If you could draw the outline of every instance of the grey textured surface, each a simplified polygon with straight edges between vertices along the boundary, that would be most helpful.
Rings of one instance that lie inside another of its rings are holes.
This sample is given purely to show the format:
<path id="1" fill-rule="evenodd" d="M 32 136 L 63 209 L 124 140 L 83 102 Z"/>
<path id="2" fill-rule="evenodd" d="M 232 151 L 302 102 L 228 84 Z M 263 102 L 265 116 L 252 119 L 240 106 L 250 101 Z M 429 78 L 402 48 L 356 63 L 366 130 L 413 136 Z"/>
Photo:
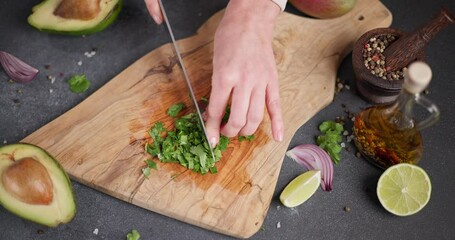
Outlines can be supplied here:
<path id="1" fill-rule="evenodd" d="M 341 163 L 335 167 L 333 192 L 327 193 L 320 190 L 304 204 L 294 209 L 287 209 L 279 203 L 278 196 L 287 183 L 304 170 L 289 159 L 285 157 L 272 202 L 262 229 L 252 239 L 455 239 L 455 230 L 452 226 L 455 221 L 455 180 L 454 176 L 455 162 L 451 153 L 455 137 L 454 79 L 455 67 L 453 60 L 455 53 L 455 26 L 439 34 L 426 50 L 428 62 L 432 68 L 434 76 L 428 97 L 440 107 L 443 116 L 436 125 L 423 131 L 424 145 L 424 155 L 420 164 L 430 175 L 433 186 L 432 198 L 427 206 L 418 214 L 408 217 L 396 217 L 386 212 L 381 206 L 375 194 L 375 187 L 381 171 L 363 160 L 356 158 L 352 152 L 343 151 Z M 50 121 L 76 105 L 137 59 L 170 40 L 164 26 L 156 26 L 147 14 L 143 1 L 127 0 L 117 22 L 103 32 L 85 37 L 50 35 L 36 31 L 27 24 L 26 20 L 31 8 L 40 1 L 21 1 L 5 0 L 0 2 L 0 49 L 14 54 L 40 69 L 41 73 L 35 81 L 25 85 L 7 82 L 8 77 L 0 70 L 0 144 L 17 142 Z M 71 223 L 55 228 L 48 228 L 20 219 L 0 207 L 0 240 L 31 239 L 123 239 L 131 229 L 137 229 L 145 239 L 229 239 L 229 237 L 205 230 L 140 208 L 119 200 L 73 181 L 79 211 Z M 297 131 L 289 147 L 304 143 L 312 143 L 317 132 L 317 125 L 322 121 L 344 115 L 342 102 L 354 113 L 369 105 L 357 96 L 355 91 L 351 61 L 349 55 L 340 67 L 340 78 L 351 84 L 351 90 L 346 90 L 336 96 L 334 102 L 314 117 Z M 213 14 L 226 6 L 227 1 L 197 1 L 169 0 L 168 12 L 178 39 L 192 35 L 199 26 Z M 455 12 L 455 2 L 451 0 L 423 1 L 406 0 L 400 1 L 382 0 L 394 15 L 393 27 L 406 31 L 411 31 L 430 18 L 443 4 Z M 82 94 L 71 93 L 65 81 L 70 75 L 84 73 L 92 82 L 90 89 Z M 98 50 L 93 58 L 84 57 L 84 52 L 90 52 L 94 47 Z M 47 75 L 57 76 L 53 84 L 47 79 Z M 349 207 L 352 211 L 344 212 L 343 207 Z M 289 5 L 286 11 L 295 12 Z M 50 69 L 44 69 L 46 64 L 50 64 Z M 92 232 L 96 229 L 100 232 L 96 235 Z M 76 64 L 82 60 L 82 67 Z"/>

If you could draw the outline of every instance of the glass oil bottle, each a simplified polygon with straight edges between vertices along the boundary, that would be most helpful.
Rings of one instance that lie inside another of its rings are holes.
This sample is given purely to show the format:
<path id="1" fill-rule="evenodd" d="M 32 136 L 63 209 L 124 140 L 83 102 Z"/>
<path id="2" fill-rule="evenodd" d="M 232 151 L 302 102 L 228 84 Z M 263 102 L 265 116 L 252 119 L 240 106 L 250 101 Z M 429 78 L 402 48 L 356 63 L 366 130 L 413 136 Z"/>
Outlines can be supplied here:
<path id="1" fill-rule="evenodd" d="M 423 150 L 422 141 L 421 130 L 432 125 L 438 121 L 440 113 L 437 107 L 430 101 L 420 94 L 428 85 L 431 79 L 432 73 L 430 68 L 426 63 L 420 62 L 414 62 L 409 67 L 406 73 L 402 89 L 397 99 L 391 104 L 374 106 L 367 108 L 358 114 L 355 119 L 353 131 L 355 144 L 360 153 L 373 164 L 381 168 L 385 169 L 395 164 L 402 163 L 406 163 L 417 164 L 421 158 Z M 419 104 L 429 113 L 427 118 L 418 122 L 414 117 L 414 107 Z"/>

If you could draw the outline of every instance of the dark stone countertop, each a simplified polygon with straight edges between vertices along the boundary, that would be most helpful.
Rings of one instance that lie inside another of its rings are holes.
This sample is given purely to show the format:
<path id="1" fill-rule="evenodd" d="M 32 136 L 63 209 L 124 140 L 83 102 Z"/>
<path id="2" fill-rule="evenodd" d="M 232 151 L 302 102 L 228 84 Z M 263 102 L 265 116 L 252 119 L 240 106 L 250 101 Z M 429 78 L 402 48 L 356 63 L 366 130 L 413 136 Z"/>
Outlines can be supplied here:
<path id="1" fill-rule="evenodd" d="M 455 163 L 450 149 L 455 141 L 455 96 L 455 65 L 453 59 L 455 55 L 455 26 L 442 31 L 426 49 L 426 57 L 433 71 L 433 79 L 428 97 L 438 105 L 442 113 L 440 121 L 435 125 L 423 131 L 424 153 L 420 164 L 430 176 L 433 188 L 430 202 L 421 212 L 409 217 L 395 217 L 381 207 L 375 192 L 376 183 L 382 171 L 363 160 L 356 158 L 354 152 L 343 151 L 341 164 L 335 166 L 334 190 L 330 193 L 319 191 L 304 204 L 292 210 L 281 206 L 278 196 L 287 183 L 304 170 L 285 157 L 274 195 L 262 229 L 254 235 L 252 239 L 455 239 L 455 229 L 452 225 L 455 221 Z M 38 78 L 29 84 L 10 84 L 4 72 L 0 70 L 0 145 L 17 142 L 76 105 L 137 59 L 159 46 L 170 41 L 165 27 L 155 25 L 147 13 L 143 1 L 124 1 L 124 7 L 117 22 L 101 33 L 84 37 L 52 35 L 39 32 L 30 27 L 26 21 L 31 9 L 40 0 L 26 1 L 5 0 L 0 3 L 0 49 L 14 54 L 42 71 Z M 126 234 L 133 229 L 137 229 L 144 239 L 223 239 L 228 237 L 154 213 L 119 200 L 73 181 L 78 207 L 77 215 L 71 223 L 54 228 L 48 228 L 20 219 L 0 207 L 0 239 L 125 239 Z M 344 115 L 342 102 L 354 113 L 369 105 L 356 95 L 350 55 L 343 62 L 339 70 L 339 77 L 352 87 L 337 94 L 332 103 L 300 128 L 291 141 L 289 148 L 302 143 L 311 143 L 318 133 L 317 126 L 322 121 Z M 227 1 L 194 1 L 170 0 L 173 7 L 168 10 L 177 39 L 191 36 L 199 26 L 213 14 L 226 6 Z M 455 12 L 455 0 L 406 0 L 400 1 L 382 0 L 393 14 L 393 27 L 406 31 L 414 30 L 428 20 L 444 5 Z M 69 76 L 85 72 L 93 84 L 84 94 L 71 94 L 65 81 Z M 90 52 L 94 47 L 98 50 L 93 58 L 84 57 L 84 52 Z M 57 77 L 53 84 L 45 78 L 48 74 Z M 288 4 L 287 11 L 295 12 L 294 8 Z M 50 69 L 45 69 L 46 64 L 51 65 Z M 82 66 L 78 66 L 77 61 L 82 61 Z M 349 206 L 349 213 L 343 210 Z M 93 233 L 95 229 L 99 231 L 97 235 Z M 354 148 L 352 142 L 347 145 Z"/>

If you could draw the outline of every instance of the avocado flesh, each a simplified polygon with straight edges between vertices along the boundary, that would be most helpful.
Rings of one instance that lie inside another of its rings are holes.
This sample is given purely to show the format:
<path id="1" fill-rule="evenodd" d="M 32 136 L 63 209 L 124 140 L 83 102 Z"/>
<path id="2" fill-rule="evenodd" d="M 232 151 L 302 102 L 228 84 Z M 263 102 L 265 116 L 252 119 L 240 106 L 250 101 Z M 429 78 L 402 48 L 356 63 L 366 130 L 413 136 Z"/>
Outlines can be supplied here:
<path id="1" fill-rule="evenodd" d="M 55 159 L 44 150 L 34 145 L 22 143 L 0 146 L 0 204 L 9 211 L 25 219 L 44 225 L 52 227 L 59 225 L 61 223 L 66 223 L 72 220 L 75 216 L 76 208 L 72 186 L 70 181 L 66 173 Z M 5 181 L 2 180 L 6 171 L 18 161 L 31 158 L 38 161 L 41 165 L 45 167 L 52 183 L 52 200 L 46 204 L 31 204 L 18 199 L 16 195 L 11 193 L 8 188 L 3 185 Z"/>
<path id="2" fill-rule="evenodd" d="M 28 18 L 29 24 L 41 31 L 51 33 L 75 35 L 85 35 L 95 33 L 103 30 L 115 21 L 122 7 L 122 0 L 100 0 L 100 10 L 97 16 L 88 20 L 65 18 L 56 15 L 55 12 L 62 0 L 46 0 L 37 5 L 32 8 L 32 13 Z"/>

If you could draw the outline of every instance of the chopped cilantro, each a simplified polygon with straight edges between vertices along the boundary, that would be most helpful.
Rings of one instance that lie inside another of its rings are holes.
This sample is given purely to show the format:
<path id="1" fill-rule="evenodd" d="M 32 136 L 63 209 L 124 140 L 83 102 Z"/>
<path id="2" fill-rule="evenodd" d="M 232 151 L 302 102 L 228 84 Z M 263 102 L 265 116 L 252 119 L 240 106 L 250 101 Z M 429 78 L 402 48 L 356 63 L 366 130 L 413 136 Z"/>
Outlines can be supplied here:
<path id="1" fill-rule="evenodd" d="M 132 230 L 132 232 L 128 233 L 126 239 L 127 240 L 139 240 L 141 236 L 140 235 L 137 230 Z"/>
<path id="2" fill-rule="evenodd" d="M 172 117 L 176 117 L 181 110 L 185 107 L 184 103 L 178 103 L 173 105 L 168 109 L 167 114 Z"/>
<path id="3" fill-rule="evenodd" d="M 149 131 L 149 134 L 154 142 L 145 144 L 145 151 L 153 157 L 157 157 L 162 162 L 176 162 L 187 168 L 199 173 L 204 174 L 208 172 L 214 173 L 217 171 L 214 163 L 221 159 L 221 151 L 226 149 L 229 139 L 223 136 L 220 137 L 220 142 L 216 148 L 214 149 L 215 159 L 212 159 L 209 146 L 204 136 L 202 127 L 199 122 L 198 116 L 194 113 L 190 113 L 174 120 L 174 125 L 175 129 L 171 131 L 166 129 L 161 122 L 157 122 Z M 148 160 L 147 165 L 154 161 Z M 146 174 L 149 171 L 144 170 Z"/>
<path id="4" fill-rule="evenodd" d="M 149 168 L 157 170 L 157 166 L 156 163 L 149 159 L 148 159 L 145 161 L 147 165 Z"/>
<path id="5" fill-rule="evenodd" d="M 151 169 L 153 169 L 157 170 L 157 166 L 155 162 L 149 159 L 148 159 L 144 161 L 147 165 L 146 167 L 142 169 L 143 175 L 148 178 L 149 177 L 151 173 Z"/>
<path id="6" fill-rule="evenodd" d="M 241 142 L 246 140 L 251 141 L 253 140 L 255 136 L 254 135 L 250 135 L 248 136 L 238 136 L 238 141 Z"/>
<path id="7" fill-rule="evenodd" d="M 226 123 L 229 119 L 230 115 L 230 106 L 227 106 L 225 112 L 225 114 L 222 119 L 222 123 Z"/>
<path id="8" fill-rule="evenodd" d="M 91 83 L 87 79 L 85 75 L 75 75 L 72 77 L 67 81 L 69 85 L 71 91 L 75 93 L 81 93 L 86 91 L 89 87 Z"/>
<path id="9" fill-rule="evenodd" d="M 147 179 L 150 175 L 150 168 L 148 167 L 146 167 L 142 169 L 143 176 L 144 175 Z"/>
<path id="10" fill-rule="evenodd" d="M 151 141 L 145 144 L 145 151 L 153 157 L 164 163 L 178 163 L 184 167 L 200 174 L 205 174 L 208 172 L 214 174 L 218 171 L 215 165 L 222 157 L 222 151 L 226 150 L 230 141 L 228 137 L 221 135 L 218 144 L 213 150 L 215 159 L 212 158 L 209 145 L 204 135 L 202 126 L 196 113 L 191 113 L 176 118 L 177 114 L 184 108 L 183 102 L 172 106 L 168 109 L 167 114 L 172 117 L 176 117 L 174 121 L 174 130 L 167 130 L 161 122 L 157 122 L 150 128 L 148 132 L 153 141 Z M 156 163 L 150 159 L 145 161 L 147 165 L 142 171 L 147 178 L 150 174 L 150 168 L 156 169 Z M 240 137 L 244 140 L 253 141 L 254 135 Z M 230 109 L 228 105 L 224 118 L 226 122 L 229 117 Z"/>

